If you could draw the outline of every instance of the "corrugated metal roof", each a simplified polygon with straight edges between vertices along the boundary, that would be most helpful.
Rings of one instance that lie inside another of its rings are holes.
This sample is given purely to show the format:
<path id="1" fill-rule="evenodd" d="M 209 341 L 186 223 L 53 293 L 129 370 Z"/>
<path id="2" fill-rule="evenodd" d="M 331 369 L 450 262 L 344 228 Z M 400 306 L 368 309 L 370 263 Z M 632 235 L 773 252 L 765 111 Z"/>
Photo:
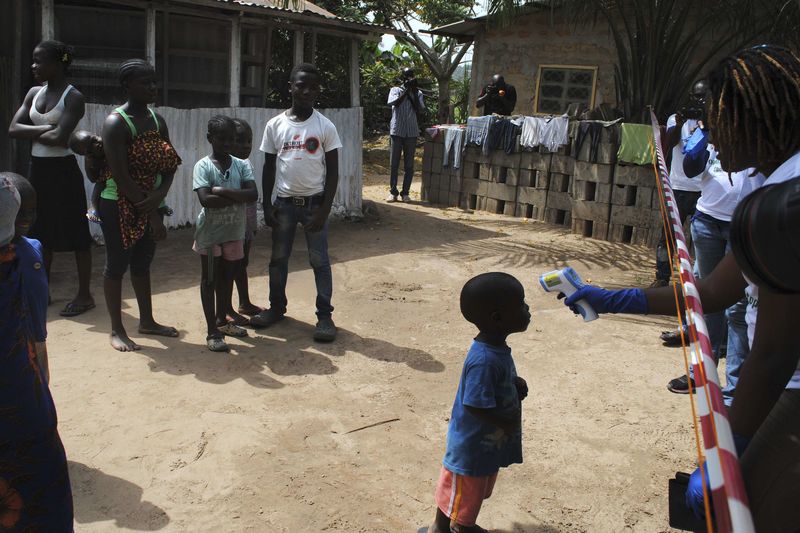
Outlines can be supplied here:
<path id="1" fill-rule="evenodd" d="M 296 8 L 291 0 L 285 8 L 281 0 L 216 0 L 219 2 L 244 6 L 247 7 L 254 7 L 272 11 L 289 12 L 310 15 L 364 27 L 369 28 L 370 31 L 398 35 L 402 33 L 397 29 L 378 24 L 361 22 L 338 16 L 312 3 L 305 0 L 297 0 Z"/>

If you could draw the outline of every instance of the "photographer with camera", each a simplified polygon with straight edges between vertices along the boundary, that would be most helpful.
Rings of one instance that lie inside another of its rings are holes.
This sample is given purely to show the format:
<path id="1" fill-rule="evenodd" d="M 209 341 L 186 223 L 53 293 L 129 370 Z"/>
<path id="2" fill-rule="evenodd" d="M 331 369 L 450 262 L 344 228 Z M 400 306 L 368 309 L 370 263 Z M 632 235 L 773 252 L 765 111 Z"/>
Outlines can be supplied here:
<path id="1" fill-rule="evenodd" d="M 516 90 L 514 86 L 506 83 L 503 76 L 499 74 L 495 74 L 491 80 L 493 81 L 482 90 L 475 105 L 479 108 L 483 108 L 483 116 L 495 114 L 507 116 L 512 114 L 516 104 L 517 98 Z"/>
<path id="2" fill-rule="evenodd" d="M 420 128 L 418 120 L 421 111 L 424 107 L 423 95 L 419 89 L 414 70 L 410 68 L 404 68 L 401 74 L 400 85 L 392 88 L 390 91 L 387 103 L 392 106 L 392 114 L 390 126 L 391 147 L 390 160 L 390 191 L 386 201 L 396 202 L 399 195 L 404 203 L 410 202 L 410 187 L 413 179 L 415 150 Z M 401 151 L 404 159 L 404 175 L 402 190 L 398 191 L 397 186 Z"/>

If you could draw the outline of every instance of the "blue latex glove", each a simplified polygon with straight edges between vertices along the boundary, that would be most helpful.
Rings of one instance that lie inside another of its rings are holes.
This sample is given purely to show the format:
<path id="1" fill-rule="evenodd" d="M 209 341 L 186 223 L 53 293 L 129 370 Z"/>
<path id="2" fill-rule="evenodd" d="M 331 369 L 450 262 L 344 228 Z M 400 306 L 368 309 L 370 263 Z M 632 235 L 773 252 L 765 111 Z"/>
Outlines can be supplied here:
<path id="1" fill-rule="evenodd" d="M 579 314 L 574 304 L 580 300 L 585 300 L 598 314 L 607 313 L 647 314 L 648 308 L 647 300 L 642 289 L 634 288 L 615 290 L 608 290 L 589 285 L 585 285 L 570 296 L 566 298 L 564 302 L 574 313 Z"/>
<path id="2" fill-rule="evenodd" d="M 708 143 L 708 136 L 704 130 L 698 127 L 686 141 L 682 150 L 683 154 L 692 157 L 697 157 L 707 151 Z"/>
<path id="3" fill-rule="evenodd" d="M 705 512 L 703 494 L 702 477 L 700 471 L 700 467 L 691 474 L 686 493 L 685 500 L 686 505 L 694 514 L 699 519 L 705 518 Z M 733 433 L 733 438 L 738 457 L 741 457 L 752 439 Z M 702 466 L 706 483 L 706 487 L 710 496 L 710 491 L 709 476 L 706 461 Z"/>
<path id="4" fill-rule="evenodd" d="M 705 513 L 703 487 L 703 480 L 699 467 L 691 475 L 688 484 L 685 496 L 685 504 L 693 513 L 699 519 L 704 519 Z M 710 496 L 710 490 L 707 463 L 704 461 L 702 467 L 706 483 L 706 487 Z"/>

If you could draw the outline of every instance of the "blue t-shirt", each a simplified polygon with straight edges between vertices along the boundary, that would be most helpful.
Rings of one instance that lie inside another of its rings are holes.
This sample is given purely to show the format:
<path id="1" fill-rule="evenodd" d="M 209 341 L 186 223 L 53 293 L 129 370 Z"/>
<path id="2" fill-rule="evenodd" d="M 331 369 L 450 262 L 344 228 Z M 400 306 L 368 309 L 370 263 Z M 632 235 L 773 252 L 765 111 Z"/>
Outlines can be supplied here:
<path id="1" fill-rule="evenodd" d="M 235 203 L 226 207 L 214 208 L 203 207 L 197 218 L 195 237 L 198 249 L 203 250 L 215 245 L 219 245 L 226 242 L 244 240 L 246 229 L 245 203 Z M 193 190 L 196 191 L 201 188 L 212 188 L 216 186 L 232 189 L 243 189 L 246 182 L 254 181 L 252 168 L 248 162 L 231 156 L 231 166 L 224 172 L 220 171 L 212 161 L 210 157 L 206 156 L 195 164 L 193 175 Z"/>
<path id="2" fill-rule="evenodd" d="M 521 429 L 510 435 L 494 425 L 482 422 L 469 413 L 465 406 L 486 409 L 496 409 L 499 415 L 508 417 L 519 410 L 520 402 L 515 384 L 516 371 L 509 347 L 497 347 L 474 340 L 464 364 L 457 394 L 454 403 L 448 430 L 446 451 L 443 463 L 445 468 L 456 474 L 480 477 L 491 475 L 497 472 L 499 468 L 522 462 L 522 442 Z"/>
<path id="3" fill-rule="evenodd" d="M 29 326 L 35 342 L 44 342 L 47 336 L 46 323 L 49 297 L 48 282 L 45 269 L 41 243 L 37 240 L 23 237 L 16 244 L 16 251 L 19 259 L 24 298 L 29 311 Z"/>

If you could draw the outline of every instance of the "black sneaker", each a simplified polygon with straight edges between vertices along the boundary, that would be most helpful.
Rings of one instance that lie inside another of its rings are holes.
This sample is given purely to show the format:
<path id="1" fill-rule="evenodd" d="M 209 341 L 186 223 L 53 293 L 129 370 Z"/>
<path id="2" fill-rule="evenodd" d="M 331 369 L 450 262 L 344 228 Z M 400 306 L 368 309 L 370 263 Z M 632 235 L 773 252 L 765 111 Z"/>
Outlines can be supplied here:
<path id="1" fill-rule="evenodd" d="M 264 328 L 268 327 L 284 318 L 285 314 L 276 312 L 272 309 L 267 309 L 253 316 L 249 320 L 249 324 L 255 328 Z"/>
<path id="2" fill-rule="evenodd" d="M 686 375 L 684 375 L 670 381 L 667 387 L 669 391 L 674 393 L 681 394 L 688 394 L 690 391 L 690 385 L 693 393 L 695 389 L 695 384 L 693 380 Z"/>
<path id="3" fill-rule="evenodd" d="M 679 329 L 669 331 L 664 331 L 661 333 L 659 338 L 663 341 L 663 345 L 669 347 L 679 347 L 682 345 L 681 330 Z M 684 328 L 684 337 L 688 345 L 690 341 L 688 333 Z"/>
<path id="4" fill-rule="evenodd" d="M 331 317 L 324 317 L 319 319 L 315 327 L 313 338 L 315 341 L 322 342 L 331 342 L 335 340 L 338 331 Z"/>

